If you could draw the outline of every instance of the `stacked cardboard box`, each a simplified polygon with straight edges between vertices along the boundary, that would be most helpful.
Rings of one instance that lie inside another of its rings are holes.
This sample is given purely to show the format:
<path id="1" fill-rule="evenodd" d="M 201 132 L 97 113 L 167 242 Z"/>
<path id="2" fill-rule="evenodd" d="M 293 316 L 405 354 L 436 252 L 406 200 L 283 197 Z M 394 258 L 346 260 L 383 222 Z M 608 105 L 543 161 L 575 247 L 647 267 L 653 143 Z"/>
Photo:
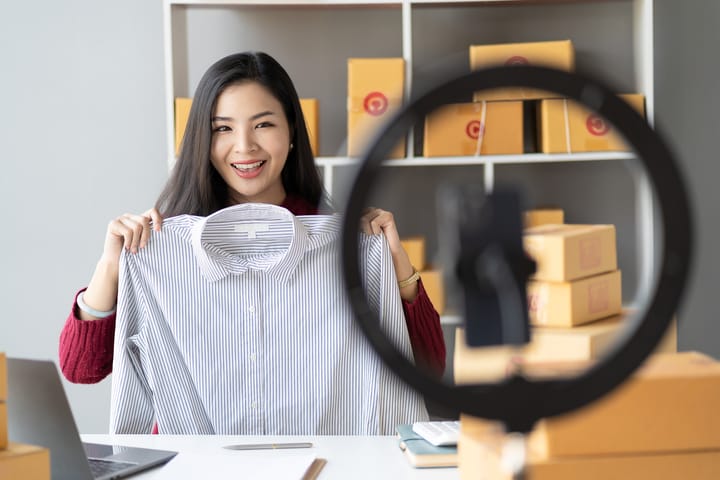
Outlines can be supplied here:
<path id="1" fill-rule="evenodd" d="M 362 155 L 379 130 L 402 105 L 404 93 L 405 75 L 405 63 L 403 58 L 348 58 L 348 87 L 347 152 L 349 157 L 356 157 Z M 405 154 L 405 139 L 401 139 L 388 158 L 403 158 Z"/>
<path id="2" fill-rule="evenodd" d="M 545 99 L 540 102 L 538 113 L 538 125 L 540 150 L 544 153 L 564 153 L 602 151 L 623 151 L 628 149 L 624 139 L 617 133 L 611 124 L 595 112 L 574 101 L 566 99 Z M 645 116 L 644 95 L 638 94 L 623 94 L 617 95 L 635 109 L 640 115 Z"/>
<path id="3" fill-rule="evenodd" d="M 720 416 L 715 414 L 720 397 L 720 362 L 696 351 L 675 353 L 654 354 L 630 379 L 606 396 L 583 408 L 562 416 L 541 420 L 528 436 L 526 475 L 527 480 L 568 480 L 572 479 L 597 480 L 611 478 L 619 480 L 645 478 L 664 480 L 686 479 L 708 480 L 717 478 L 720 461 Z M 500 450 L 505 439 L 495 423 L 463 414 L 461 418 L 461 434 L 458 446 L 460 479 L 510 480 L 510 476 L 501 464 Z"/>
<path id="4" fill-rule="evenodd" d="M 0 479 L 50 480 L 50 455 L 47 449 L 35 446 L 11 442 L 8 438 L 7 407 L 6 403 L 7 397 L 7 366 L 5 353 L 0 352 Z"/>
<path id="5" fill-rule="evenodd" d="M 552 97 L 558 94 L 525 88 L 500 88 L 475 92 L 471 102 L 446 105 L 432 112 L 426 117 L 424 129 L 423 155 L 427 157 L 510 154 L 522 154 L 526 149 L 526 121 L 535 119 L 525 119 L 524 100 Z M 470 70 L 501 65 L 528 64 L 549 66 L 568 71 L 574 71 L 574 49 L 571 40 L 515 43 L 487 45 L 470 45 L 469 50 Z"/>
<path id="6" fill-rule="evenodd" d="M 568 327 L 579 325 L 621 313 L 622 308 L 621 289 L 621 273 L 617 266 L 615 229 L 613 225 L 546 224 L 524 230 L 524 247 L 537 264 L 536 272 L 527 286 L 530 323 L 534 325 Z"/>
<path id="7" fill-rule="evenodd" d="M 528 228 L 548 224 L 561 224 L 565 223 L 563 209 L 556 207 L 537 207 L 524 212 L 524 228 Z"/>
<path id="8" fill-rule="evenodd" d="M 458 327 L 455 334 L 454 359 L 454 379 L 457 384 L 466 384 L 499 380 L 506 377 L 513 365 L 522 362 L 525 368 L 536 368 L 540 366 L 555 365 L 559 362 L 593 362 L 608 352 L 613 345 L 618 342 L 627 324 L 626 320 L 633 312 L 625 311 L 621 314 L 571 328 L 532 326 L 530 342 L 521 348 L 505 346 L 477 348 L 470 347 L 465 343 L 464 328 Z M 671 353 L 677 351 L 677 324 L 675 320 L 656 349 L 655 353 Z"/>
<path id="9" fill-rule="evenodd" d="M 575 70 L 575 51 L 571 40 L 560 40 L 558 41 L 526 42 L 482 45 L 471 45 L 469 49 L 471 70 L 500 66 L 525 65 L 544 66 L 570 72 Z M 479 91 L 473 94 L 473 101 L 534 100 L 538 99 L 558 97 L 557 93 L 528 88 L 514 87 Z"/>
<path id="10" fill-rule="evenodd" d="M 523 109 L 521 101 L 508 101 L 506 102 L 480 102 L 453 104 L 446 105 L 432 112 L 425 120 L 423 147 L 423 156 L 429 157 L 487 155 L 492 154 L 523 154 Z"/>
<path id="11" fill-rule="evenodd" d="M 422 279 L 423 285 L 428 295 L 434 306 L 441 316 L 445 310 L 445 294 L 442 270 L 433 268 L 429 266 L 426 259 L 425 238 L 421 236 L 415 236 L 411 237 L 405 237 L 400 241 L 404 249 L 408 254 L 411 263 L 420 274 Z"/>

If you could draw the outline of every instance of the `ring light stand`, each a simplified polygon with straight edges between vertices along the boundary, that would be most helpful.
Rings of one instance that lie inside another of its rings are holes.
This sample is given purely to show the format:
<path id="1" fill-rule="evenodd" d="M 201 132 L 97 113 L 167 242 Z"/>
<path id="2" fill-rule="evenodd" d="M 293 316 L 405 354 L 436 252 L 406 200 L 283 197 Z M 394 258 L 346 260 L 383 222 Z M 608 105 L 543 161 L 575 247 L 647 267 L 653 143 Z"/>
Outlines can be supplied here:
<path id="1" fill-rule="evenodd" d="M 359 167 L 347 204 L 342 230 L 342 259 L 344 279 L 356 320 L 375 350 L 390 369 L 413 388 L 439 404 L 474 416 L 502 422 L 508 431 L 527 435 L 539 419 L 556 416 L 584 406 L 616 388 L 638 368 L 660 342 L 672 319 L 681 298 L 690 267 L 692 229 L 689 200 L 677 165 L 665 143 L 640 115 L 604 85 L 587 76 L 537 66 L 513 66 L 477 70 L 446 82 L 411 101 L 398 112 L 366 152 Z M 379 320 L 368 304 L 362 284 L 358 255 L 358 225 L 372 185 L 393 148 L 425 116 L 444 104 L 462 102 L 473 92 L 492 89 L 498 87 L 527 87 L 553 92 L 576 101 L 592 109 L 612 123 L 634 149 L 654 187 L 660 209 L 662 249 L 653 291 L 649 292 L 647 305 L 605 357 L 584 372 L 572 378 L 530 379 L 517 373 L 499 382 L 457 386 L 448 385 L 419 370 L 398 351 L 379 327 Z M 524 460 L 523 465 L 516 473 L 520 479 L 524 474 Z"/>

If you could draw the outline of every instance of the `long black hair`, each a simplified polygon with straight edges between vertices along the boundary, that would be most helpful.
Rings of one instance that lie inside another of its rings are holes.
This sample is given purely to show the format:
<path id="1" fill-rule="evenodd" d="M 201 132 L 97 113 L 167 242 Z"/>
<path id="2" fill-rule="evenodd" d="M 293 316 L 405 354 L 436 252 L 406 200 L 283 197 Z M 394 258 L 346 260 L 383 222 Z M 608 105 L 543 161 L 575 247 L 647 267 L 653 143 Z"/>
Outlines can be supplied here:
<path id="1" fill-rule="evenodd" d="M 243 52 L 226 56 L 210 66 L 201 79 L 194 95 L 179 155 L 170 177 L 156 203 L 158 210 L 166 217 L 185 214 L 206 216 L 229 205 L 229 188 L 212 164 L 210 156 L 212 136 L 211 120 L 215 110 L 218 97 L 228 86 L 246 81 L 258 82 L 270 91 L 282 105 L 290 127 L 292 148 L 289 152 L 281 177 L 287 195 L 297 195 L 318 208 L 326 206 L 325 195 L 319 173 L 316 167 L 303 114 L 301 109 L 298 95 L 291 79 L 283 67 L 271 56 L 262 52 Z"/>

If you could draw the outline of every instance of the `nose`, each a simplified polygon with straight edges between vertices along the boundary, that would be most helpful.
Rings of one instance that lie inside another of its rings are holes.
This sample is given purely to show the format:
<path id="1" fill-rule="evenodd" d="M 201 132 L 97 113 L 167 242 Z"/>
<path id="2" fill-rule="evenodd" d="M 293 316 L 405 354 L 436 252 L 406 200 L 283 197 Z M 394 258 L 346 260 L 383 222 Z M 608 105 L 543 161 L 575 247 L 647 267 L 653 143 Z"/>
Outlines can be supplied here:
<path id="1" fill-rule="evenodd" d="M 234 138 L 234 148 L 235 152 L 240 154 L 250 152 L 258 151 L 258 147 L 254 133 L 254 130 L 237 129 Z"/>

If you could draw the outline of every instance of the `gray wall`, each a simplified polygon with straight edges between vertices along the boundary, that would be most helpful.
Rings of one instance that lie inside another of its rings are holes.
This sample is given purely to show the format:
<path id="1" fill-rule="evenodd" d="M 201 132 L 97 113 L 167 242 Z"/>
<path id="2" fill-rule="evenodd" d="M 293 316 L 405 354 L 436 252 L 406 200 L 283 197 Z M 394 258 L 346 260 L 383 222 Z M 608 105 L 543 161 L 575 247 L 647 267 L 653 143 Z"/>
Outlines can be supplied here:
<path id="1" fill-rule="evenodd" d="M 76 290 L 86 285 L 102 249 L 106 224 L 114 217 L 128 211 L 139 212 L 151 207 L 166 176 L 162 28 L 161 1 L 129 0 L 118 2 L 87 0 L 59 1 L 42 0 L 33 2 L 4 2 L 0 19 L 0 159 L 0 207 L 2 214 L 0 297 L 4 316 L 0 323 L 0 350 L 13 355 L 57 360 L 58 337 Z M 107 432 L 110 383 L 108 379 L 96 386 L 66 384 L 81 432 Z"/>
<path id="2" fill-rule="evenodd" d="M 151 206 L 166 177 L 161 1 L 140 0 L 117 2 L 78 0 L 61 2 L 41 0 L 33 2 L 12 2 L 4 6 L 0 21 L 0 91 L 3 97 L 0 121 L 0 148 L 3 170 L 0 180 L 0 205 L 4 226 L 0 244 L 3 259 L 0 289 L 5 317 L 0 323 L 0 350 L 11 355 L 57 359 L 57 339 L 76 290 L 86 284 L 101 250 L 105 227 L 110 219 L 127 211 L 138 212 Z M 714 89 L 719 69 L 714 59 L 720 6 L 712 0 L 698 1 L 689 6 L 681 2 L 662 0 L 656 2 L 656 121 L 671 140 L 684 166 L 694 196 L 699 236 L 697 261 L 689 292 L 680 315 L 680 348 L 701 350 L 720 357 L 720 329 L 714 319 L 717 226 L 714 201 L 719 166 L 714 153 L 719 98 Z M 81 431 L 90 433 L 107 431 L 109 380 L 94 386 L 66 385 Z M 419 11 L 414 33 L 415 49 L 433 47 L 424 43 L 423 32 L 439 30 L 460 18 L 442 8 Z M 492 13 L 494 33 L 515 32 L 500 40 L 524 40 L 524 29 L 532 23 L 532 9 L 520 20 L 506 16 L 508 11 L 499 8 Z M 297 56 L 277 54 L 310 97 L 323 95 L 303 74 L 304 64 Z M 322 139 L 324 153 L 331 156 L 341 149 L 342 124 L 338 133 Z M 381 28 L 397 42 L 397 33 L 387 27 L 398 19 L 397 10 L 389 9 Z M 313 51 L 323 44 L 324 35 L 304 37 L 302 45 Z M 587 45 L 580 45 L 586 56 L 603 56 L 592 47 L 590 31 Z M 545 23 L 544 28 L 562 28 L 567 18 L 552 16 L 558 23 Z M 376 48 L 372 43 L 359 50 L 342 44 L 359 56 Z M 616 71 L 620 83 L 628 82 L 624 66 Z M 523 176 L 510 167 L 500 174 L 513 178 Z M 211 38 L 209 47 L 219 56 L 224 51 Z M 332 75 L 336 87 L 344 88 L 344 76 Z M 441 56 L 431 51 L 423 62 L 427 65 Z M 193 47 L 188 46 L 188 62 L 197 57 Z M 396 45 L 385 54 L 400 55 Z M 328 28 L 316 20 L 315 29 Z M 621 65 L 626 66 L 630 59 L 622 57 Z"/>
<path id="3" fill-rule="evenodd" d="M 696 237 L 694 269 L 685 299 L 679 314 L 679 347 L 683 350 L 700 350 L 720 359 L 720 324 L 718 320 L 718 273 L 720 269 L 720 256 L 718 252 L 719 225 L 718 206 L 718 180 L 720 176 L 720 158 L 717 141 L 719 132 L 720 94 L 717 89 L 720 76 L 717 47 L 720 42 L 720 4 L 714 0 L 696 0 L 692 2 L 679 2 L 671 0 L 656 0 L 655 9 L 656 48 L 655 52 L 656 112 L 657 128 L 661 129 L 671 143 L 682 166 L 695 208 Z"/>

